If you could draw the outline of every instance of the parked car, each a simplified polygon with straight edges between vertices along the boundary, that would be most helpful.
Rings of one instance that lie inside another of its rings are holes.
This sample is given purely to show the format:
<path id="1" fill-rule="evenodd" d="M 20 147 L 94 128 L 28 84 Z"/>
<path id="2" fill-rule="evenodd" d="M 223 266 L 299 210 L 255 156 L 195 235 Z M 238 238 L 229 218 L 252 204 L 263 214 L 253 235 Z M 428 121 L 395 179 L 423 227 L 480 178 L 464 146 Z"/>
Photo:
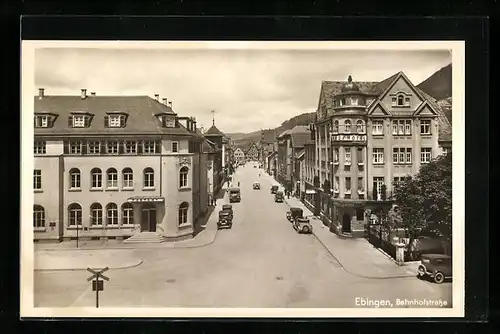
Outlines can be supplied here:
<path id="1" fill-rule="evenodd" d="M 421 263 L 418 268 L 417 275 L 420 278 L 431 278 L 435 283 L 439 284 L 443 283 L 446 278 L 452 278 L 452 259 L 450 256 L 442 254 L 422 254 L 421 257 Z"/>
<path id="2" fill-rule="evenodd" d="M 303 210 L 300 208 L 296 207 L 292 207 L 289 209 L 291 210 L 286 213 L 286 217 L 289 222 L 293 222 L 295 219 L 303 217 Z"/>
<path id="3" fill-rule="evenodd" d="M 260 183 L 259 182 L 255 182 L 253 185 L 253 189 L 258 190 L 260 190 Z"/>
<path id="4" fill-rule="evenodd" d="M 232 221 L 233 215 L 233 209 L 231 204 L 223 204 L 222 209 L 222 211 L 226 211 L 230 213 L 231 219 Z"/>
<path id="5" fill-rule="evenodd" d="M 284 200 L 284 195 L 282 191 L 277 191 L 275 194 L 274 201 L 276 202 L 280 202 L 281 204 Z"/>
<path id="6" fill-rule="evenodd" d="M 295 230 L 299 233 L 312 233 L 312 226 L 310 223 L 309 219 L 308 219 L 304 217 L 299 217 L 293 220 L 293 226 Z"/>
<path id="7" fill-rule="evenodd" d="M 279 187 L 277 185 L 273 185 L 272 187 L 271 185 L 270 193 L 272 194 L 276 194 L 277 190 L 278 192 Z"/>
<path id="8" fill-rule="evenodd" d="M 409 246 L 410 256 L 415 260 L 419 260 L 421 255 L 426 254 L 439 254 L 443 252 L 443 246 L 442 241 L 440 238 L 429 236 L 418 236 Z"/>
<path id="9" fill-rule="evenodd" d="M 218 229 L 227 228 L 232 228 L 232 214 L 230 211 L 226 211 L 222 210 L 220 211 L 219 212 L 219 219 L 217 223 L 217 227 Z"/>
<path id="10" fill-rule="evenodd" d="M 241 202 L 241 196 L 240 189 L 238 188 L 230 188 L 229 191 L 229 201 L 230 203 L 237 202 Z"/>

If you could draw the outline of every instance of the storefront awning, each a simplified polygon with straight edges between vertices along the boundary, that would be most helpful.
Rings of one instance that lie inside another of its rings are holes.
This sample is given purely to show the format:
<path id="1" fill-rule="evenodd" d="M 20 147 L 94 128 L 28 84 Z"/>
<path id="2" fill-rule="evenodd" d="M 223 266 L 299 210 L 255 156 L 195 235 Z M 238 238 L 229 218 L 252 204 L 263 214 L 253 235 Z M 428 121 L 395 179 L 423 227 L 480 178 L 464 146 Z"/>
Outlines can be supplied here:
<path id="1" fill-rule="evenodd" d="M 304 192 L 307 194 L 315 194 L 316 192 L 316 190 L 312 189 L 308 189 Z"/>
<path id="2" fill-rule="evenodd" d="M 164 202 L 164 197 L 154 196 L 136 196 L 128 198 L 127 202 L 134 203 L 149 203 L 160 202 Z"/>

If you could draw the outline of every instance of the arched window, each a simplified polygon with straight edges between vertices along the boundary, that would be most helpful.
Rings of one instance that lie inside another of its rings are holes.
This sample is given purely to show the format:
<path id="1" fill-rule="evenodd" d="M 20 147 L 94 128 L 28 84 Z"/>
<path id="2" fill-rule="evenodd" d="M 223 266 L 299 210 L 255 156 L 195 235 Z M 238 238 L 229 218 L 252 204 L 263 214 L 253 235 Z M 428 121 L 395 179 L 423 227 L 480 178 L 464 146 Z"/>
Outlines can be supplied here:
<path id="1" fill-rule="evenodd" d="M 182 188 L 187 187 L 188 185 L 188 174 L 189 170 L 187 167 L 183 167 L 180 169 L 179 176 L 179 187 Z"/>
<path id="2" fill-rule="evenodd" d="M 33 210 L 33 227 L 36 228 L 44 228 L 45 226 L 45 211 L 43 207 L 39 205 L 34 205 Z"/>
<path id="3" fill-rule="evenodd" d="M 350 133 L 351 131 L 351 121 L 349 120 L 345 120 L 344 123 L 345 131 L 346 133 Z"/>
<path id="4" fill-rule="evenodd" d="M 359 133 L 363 133 L 365 132 L 364 127 L 364 122 L 362 120 L 358 120 L 356 123 L 357 128 L 357 132 Z"/>
<path id="5" fill-rule="evenodd" d="M 186 202 L 182 202 L 179 207 L 179 211 L 178 224 L 181 225 L 186 224 L 188 221 L 188 212 L 189 204 Z"/>
<path id="6" fill-rule="evenodd" d="M 116 204 L 114 203 L 109 203 L 106 207 L 106 211 L 107 225 L 110 226 L 117 226 L 118 224 L 118 209 Z"/>
<path id="7" fill-rule="evenodd" d="M 69 226 L 73 226 L 82 225 L 82 209 L 80 205 L 76 203 L 73 203 L 69 205 L 68 210 L 68 224 Z"/>
<path id="8" fill-rule="evenodd" d="M 403 106 L 404 104 L 404 96 L 402 95 L 398 95 L 397 98 L 397 105 L 399 106 Z"/>
<path id="9" fill-rule="evenodd" d="M 131 168 L 124 168 L 122 172 L 123 176 L 123 188 L 133 188 L 133 172 Z"/>
<path id="10" fill-rule="evenodd" d="M 144 188 L 154 188 L 154 171 L 153 169 L 148 167 L 149 168 L 144 169 L 144 173 L 143 171 L 144 177 L 144 185 L 143 183 Z"/>
<path id="11" fill-rule="evenodd" d="M 81 186 L 81 177 L 80 170 L 76 168 L 72 168 L 69 173 L 70 175 L 70 188 L 73 189 L 79 189 Z"/>
<path id="12" fill-rule="evenodd" d="M 339 129 L 339 121 L 337 120 L 335 120 L 333 124 L 333 133 L 338 133 Z"/>
<path id="13" fill-rule="evenodd" d="M 90 208 L 91 214 L 91 225 L 102 225 L 103 221 L 103 209 L 101 204 L 97 203 L 93 203 Z"/>
<path id="14" fill-rule="evenodd" d="M 116 169 L 114 168 L 109 168 L 107 171 L 107 188 L 117 188 L 118 186 L 118 174 Z"/>
<path id="15" fill-rule="evenodd" d="M 130 203 L 127 202 L 122 205 L 122 225 L 130 225 L 134 224 L 133 217 L 133 207 L 131 203 Z"/>
<path id="16" fill-rule="evenodd" d="M 92 188 L 102 188 L 102 173 L 101 169 L 97 168 L 93 168 L 91 171 Z"/>

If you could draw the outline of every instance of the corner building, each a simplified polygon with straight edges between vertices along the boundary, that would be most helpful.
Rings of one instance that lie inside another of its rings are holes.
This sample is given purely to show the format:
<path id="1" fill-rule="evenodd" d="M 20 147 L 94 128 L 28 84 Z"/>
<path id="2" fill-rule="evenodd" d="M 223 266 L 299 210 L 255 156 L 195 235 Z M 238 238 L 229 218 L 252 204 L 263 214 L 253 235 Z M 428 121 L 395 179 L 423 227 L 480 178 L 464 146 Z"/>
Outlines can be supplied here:
<path id="1" fill-rule="evenodd" d="M 158 241 L 193 237 L 195 219 L 207 210 L 207 158 L 201 149 L 204 138 L 196 128 L 195 118 L 177 116 L 166 99 L 160 102 L 158 94 L 155 99 L 145 96 L 102 96 L 88 95 L 83 89 L 80 96 L 47 96 L 41 88 L 34 102 L 34 205 L 33 220 L 35 241 L 71 239 L 125 239 L 131 237 L 128 241 L 140 239 L 144 232 L 152 232 Z"/>
<path id="2" fill-rule="evenodd" d="M 444 151 L 440 143 L 451 142 L 451 125 L 436 100 L 410 82 L 403 72 L 399 72 L 381 82 L 353 82 L 350 75 L 347 82 L 324 81 L 322 84 L 315 125 L 315 137 L 316 152 L 315 175 L 320 185 L 316 190 L 316 211 L 334 232 L 348 236 L 362 236 L 371 212 L 388 210 L 392 205 L 391 196 L 394 185 L 407 175 L 416 174 L 422 164 L 428 163 Z"/>

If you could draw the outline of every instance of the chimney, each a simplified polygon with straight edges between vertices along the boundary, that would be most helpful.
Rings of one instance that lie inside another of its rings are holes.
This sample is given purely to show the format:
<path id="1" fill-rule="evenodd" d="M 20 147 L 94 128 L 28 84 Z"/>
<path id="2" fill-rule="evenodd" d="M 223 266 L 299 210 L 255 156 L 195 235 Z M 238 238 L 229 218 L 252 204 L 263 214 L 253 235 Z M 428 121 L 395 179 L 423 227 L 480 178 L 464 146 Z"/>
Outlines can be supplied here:
<path id="1" fill-rule="evenodd" d="M 159 94 L 156 94 L 154 95 L 156 100 L 159 101 Z"/>
<path id="2" fill-rule="evenodd" d="M 163 99 L 163 104 L 166 105 L 168 104 L 168 102 L 167 98 L 163 98 L 162 101 Z"/>
<path id="3" fill-rule="evenodd" d="M 172 101 L 169 101 L 168 103 L 169 107 L 173 108 L 172 107 Z"/>
<path id="4" fill-rule="evenodd" d="M 197 129 L 197 123 L 196 118 L 193 118 L 193 129 L 195 133 Z"/>
<path id="5" fill-rule="evenodd" d="M 96 96 L 96 92 L 91 92 L 91 96 Z"/>
<path id="6" fill-rule="evenodd" d="M 81 99 L 86 99 L 87 96 L 86 91 L 88 90 L 84 89 L 81 89 Z"/>
<path id="7" fill-rule="evenodd" d="M 39 99 L 42 99 L 44 96 L 44 88 L 39 88 Z"/>

